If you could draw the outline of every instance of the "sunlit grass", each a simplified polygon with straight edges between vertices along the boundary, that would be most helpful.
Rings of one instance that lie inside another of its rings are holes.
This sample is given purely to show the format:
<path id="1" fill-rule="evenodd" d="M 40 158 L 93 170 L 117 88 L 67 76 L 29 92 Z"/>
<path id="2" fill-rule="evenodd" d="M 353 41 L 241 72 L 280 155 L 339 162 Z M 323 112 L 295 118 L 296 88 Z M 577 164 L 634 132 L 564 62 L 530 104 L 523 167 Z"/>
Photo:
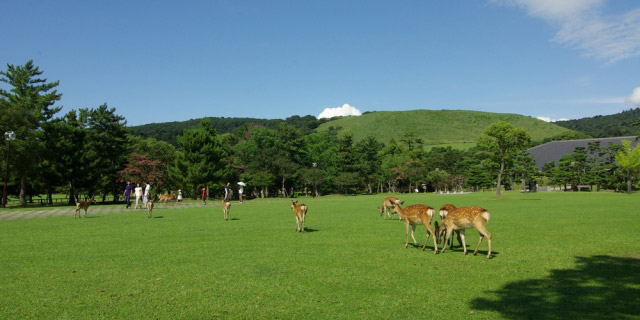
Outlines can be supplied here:
<path id="1" fill-rule="evenodd" d="M 288 199 L 251 200 L 243 204 L 233 203 L 229 221 L 223 221 L 221 208 L 217 202 L 204 207 L 181 209 L 159 207 L 150 220 L 142 210 L 77 219 L 68 216 L 0 222 L 0 318 L 70 318 L 74 319 L 99 318 L 190 318 L 376 318 L 498 318 L 515 316 L 492 306 L 513 302 L 500 295 L 509 285 L 526 281 L 543 281 L 559 270 L 574 270 L 578 257 L 611 256 L 635 264 L 640 256 L 638 209 L 639 196 L 608 193 L 545 193 L 529 194 L 507 193 L 498 201 L 491 192 L 468 195 L 395 194 L 407 204 L 424 203 L 437 208 L 445 203 L 483 206 L 492 213 L 487 227 L 494 237 L 494 259 L 486 259 L 486 240 L 481 246 L 479 256 L 464 256 L 459 248 L 435 256 L 431 240 L 424 252 L 412 246 L 404 249 L 404 225 L 399 221 L 381 219 L 376 208 L 386 195 L 341 197 L 300 198 L 309 208 L 305 234 L 295 232 L 295 221 Z M 535 294 L 551 300 L 566 298 L 537 285 Z M 469 230 L 466 241 L 472 251 L 477 241 L 477 233 Z M 629 299 L 638 299 L 640 287 L 637 283 L 626 293 Z M 418 226 L 415 237 L 421 245 L 425 238 L 425 228 Z"/>

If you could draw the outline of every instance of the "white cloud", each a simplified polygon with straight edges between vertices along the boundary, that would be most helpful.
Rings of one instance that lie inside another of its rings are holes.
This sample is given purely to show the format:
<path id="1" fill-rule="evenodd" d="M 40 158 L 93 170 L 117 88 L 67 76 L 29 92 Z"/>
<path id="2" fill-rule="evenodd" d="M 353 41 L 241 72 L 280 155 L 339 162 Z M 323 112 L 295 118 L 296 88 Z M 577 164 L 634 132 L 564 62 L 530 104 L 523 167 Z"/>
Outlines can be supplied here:
<path id="1" fill-rule="evenodd" d="M 640 87 L 636 87 L 638 88 L 635 88 L 630 96 L 626 99 L 626 103 L 634 105 L 640 107 Z"/>
<path id="2" fill-rule="evenodd" d="M 549 117 L 543 116 L 538 116 L 537 119 L 547 122 L 565 121 L 569 120 L 564 118 L 560 119 L 553 119 Z"/>
<path id="3" fill-rule="evenodd" d="M 363 114 L 356 108 L 347 104 L 345 104 L 341 107 L 329 108 L 325 108 L 321 114 L 316 118 L 320 119 L 325 118 L 330 118 L 340 116 L 359 116 Z"/>
<path id="4" fill-rule="evenodd" d="M 640 9 L 635 9 L 622 14 L 614 15 L 603 15 L 601 8 L 606 0 L 489 0 L 494 3 L 520 7 L 526 10 L 529 15 L 543 19 L 559 28 L 553 40 L 559 43 L 569 45 L 577 48 L 587 56 L 605 60 L 611 63 L 631 57 L 640 56 Z"/>

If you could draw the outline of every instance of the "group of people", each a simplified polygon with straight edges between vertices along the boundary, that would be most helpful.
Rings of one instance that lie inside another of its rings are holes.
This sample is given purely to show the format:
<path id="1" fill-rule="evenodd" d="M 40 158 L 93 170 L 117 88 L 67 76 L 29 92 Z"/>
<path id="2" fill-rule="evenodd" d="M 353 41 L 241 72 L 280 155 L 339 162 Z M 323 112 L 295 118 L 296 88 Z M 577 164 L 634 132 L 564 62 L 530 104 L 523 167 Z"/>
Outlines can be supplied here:
<path id="1" fill-rule="evenodd" d="M 144 191 L 140 183 L 137 183 L 135 188 L 132 186 L 130 181 L 127 181 L 127 185 L 125 188 L 124 194 L 126 206 L 127 210 L 131 205 L 131 198 L 132 192 L 135 196 L 135 209 L 141 209 L 142 207 L 140 203 L 142 200 L 142 204 L 146 204 L 150 199 L 151 191 L 151 187 L 149 183 L 146 183 Z"/>
<path id="2" fill-rule="evenodd" d="M 140 183 L 137 183 L 135 188 L 132 186 L 131 181 L 127 181 L 127 184 L 124 191 L 124 196 L 127 210 L 131 205 L 131 198 L 132 194 L 135 195 L 135 209 L 143 208 L 140 203 L 142 200 L 142 204 L 146 204 L 150 199 L 151 191 L 151 187 L 149 183 L 145 183 L 144 192 Z M 224 198 L 225 202 L 229 202 L 232 196 L 233 191 L 230 186 L 230 183 L 227 183 L 224 188 L 225 195 Z M 207 193 L 207 188 L 203 186 L 201 190 L 201 197 L 204 205 L 206 205 Z M 243 186 L 241 183 L 239 190 L 238 189 L 240 203 L 244 202 L 243 201 Z M 182 194 L 181 190 L 178 190 L 177 201 L 179 203 L 182 199 Z"/>
<path id="3" fill-rule="evenodd" d="M 224 199 L 225 203 L 230 201 L 233 194 L 233 191 L 230 186 L 230 183 L 227 183 L 224 188 Z M 207 193 L 207 189 L 204 185 L 201 189 L 201 196 L 203 203 L 203 205 L 206 205 Z M 240 190 L 238 190 L 240 203 L 244 202 L 243 201 L 242 194 L 243 196 L 243 187 L 241 184 L 239 189 Z"/>

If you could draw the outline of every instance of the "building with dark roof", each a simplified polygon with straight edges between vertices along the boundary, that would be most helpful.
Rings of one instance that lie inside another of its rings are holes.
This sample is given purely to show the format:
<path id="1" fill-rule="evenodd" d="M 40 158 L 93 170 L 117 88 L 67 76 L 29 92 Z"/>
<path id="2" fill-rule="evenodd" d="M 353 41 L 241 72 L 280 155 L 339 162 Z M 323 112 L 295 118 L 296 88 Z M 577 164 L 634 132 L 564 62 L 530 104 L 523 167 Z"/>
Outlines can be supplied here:
<path id="1" fill-rule="evenodd" d="M 632 145 L 636 146 L 640 141 L 636 139 L 636 136 L 626 136 L 624 137 L 600 138 L 573 140 L 553 141 L 528 149 L 529 152 L 534 159 L 537 167 L 541 170 L 545 163 L 552 161 L 554 161 L 557 165 L 562 155 L 574 153 L 576 147 L 583 147 L 587 149 L 589 142 L 600 141 L 600 146 L 604 148 L 612 143 L 620 145 L 622 140 L 628 140 L 632 141 Z M 592 154 L 587 156 L 592 157 Z"/>

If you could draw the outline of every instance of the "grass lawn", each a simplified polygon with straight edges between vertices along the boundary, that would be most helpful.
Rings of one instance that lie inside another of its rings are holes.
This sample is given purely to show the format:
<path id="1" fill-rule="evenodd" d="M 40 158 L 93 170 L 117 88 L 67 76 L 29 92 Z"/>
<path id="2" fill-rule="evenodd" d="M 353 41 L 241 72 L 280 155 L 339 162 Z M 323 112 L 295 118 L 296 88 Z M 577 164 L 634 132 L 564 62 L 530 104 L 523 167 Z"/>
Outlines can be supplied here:
<path id="1" fill-rule="evenodd" d="M 493 234 L 494 259 L 486 259 L 487 240 L 482 243 L 478 256 L 464 256 L 459 246 L 435 256 L 431 238 L 425 251 L 415 247 L 404 248 L 404 224 L 398 221 L 381 219 L 376 208 L 387 195 L 363 196 L 333 196 L 298 199 L 309 206 L 305 234 L 297 233 L 289 199 L 250 200 L 241 205 L 233 201 L 229 221 L 223 221 L 221 207 L 217 201 L 205 207 L 182 209 L 171 206 L 154 211 L 154 219 L 146 219 L 146 212 L 138 211 L 98 215 L 77 219 L 69 216 L 0 221 L 0 319 L 44 318 L 49 319 L 208 319 L 223 318 L 422 319 L 640 319 L 640 195 L 601 193 L 507 193 L 498 201 L 491 192 L 466 195 L 396 194 L 406 204 L 424 203 L 437 208 L 447 202 L 457 206 L 478 205 L 489 210 L 492 216 L 486 228 Z M 472 253 L 478 238 L 476 231 L 468 230 L 467 245 Z M 425 227 L 417 226 L 416 237 L 421 246 L 425 239 Z"/>

